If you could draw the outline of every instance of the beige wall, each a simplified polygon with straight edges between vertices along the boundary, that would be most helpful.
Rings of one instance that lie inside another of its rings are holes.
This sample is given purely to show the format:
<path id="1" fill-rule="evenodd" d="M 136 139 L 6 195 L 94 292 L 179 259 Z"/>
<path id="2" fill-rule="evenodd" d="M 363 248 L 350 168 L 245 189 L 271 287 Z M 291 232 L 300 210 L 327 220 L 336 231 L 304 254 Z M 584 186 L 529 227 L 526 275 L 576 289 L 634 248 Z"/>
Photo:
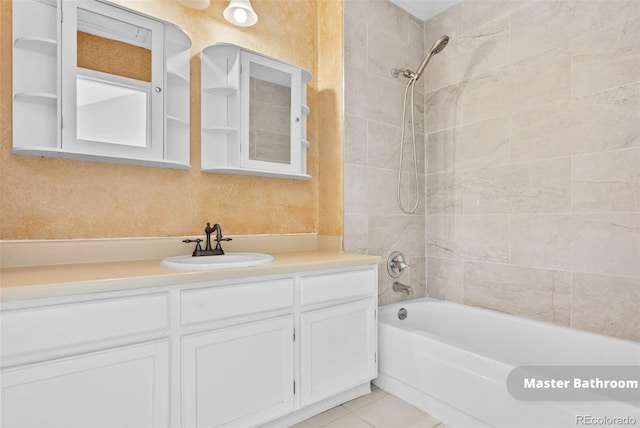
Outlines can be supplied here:
<path id="1" fill-rule="evenodd" d="M 431 296 L 640 341 L 640 119 L 640 1 L 562 1 L 498 2 L 466 0 L 425 24 L 425 47 L 442 34 L 452 36 L 448 47 L 430 62 L 426 72 L 427 184 L 427 292 Z"/>
<path id="2" fill-rule="evenodd" d="M 320 197 L 319 233 L 324 235 L 342 237 L 343 233 L 343 168 L 342 159 L 344 107 L 343 101 L 343 0 L 319 0 L 318 44 L 318 95 L 317 100 L 318 110 L 323 113 L 319 117 L 321 124 L 318 128 L 318 140 L 322 142 L 320 153 L 319 187 Z"/>
<path id="3" fill-rule="evenodd" d="M 191 170 L 187 171 L 13 155 L 11 151 L 11 43 L 11 2 L 4 0 L 0 2 L 0 53 L 1 57 L 0 120 L 0 213 L 0 239 L 41 239 L 152 236 L 171 236 L 202 233 L 205 221 L 219 222 L 228 234 L 248 234 L 316 232 L 337 236 L 341 234 L 342 225 L 335 213 L 342 210 L 340 192 L 321 191 L 321 171 L 327 170 L 331 178 L 322 186 L 330 189 L 340 185 L 341 167 L 331 163 L 341 144 L 340 134 L 321 141 L 320 136 L 332 135 L 341 113 L 336 109 L 341 103 L 341 83 L 328 79 L 324 81 L 322 91 L 332 91 L 333 103 L 319 103 L 318 68 L 318 26 L 323 13 L 336 13 L 331 6 L 332 1 L 253 0 L 252 4 L 259 17 L 258 25 L 247 28 L 234 27 L 223 20 L 222 13 L 228 2 L 224 0 L 213 0 L 211 6 L 203 11 L 187 9 L 174 0 L 147 1 L 117 0 L 120 4 L 177 24 L 188 32 L 193 40 L 191 67 Z M 199 50 L 212 42 L 231 42 L 301 66 L 311 71 L 314 76 L 308 88 L 308 103 L 311 109 L 308 124 L 308 138 L 311 144 L 308 156 L 308 173 L 314 177 L 311 181 L 301 181 L 205 173 L 200 172 L 200 65 Z M 341 26 L 334 28 L 330 40 L 341 40 Z M 330 53 L 334 47 L 340 51 L 340 45 L 324 44 L 324 53 Z M 321 148 L 329 154 L 328 161 L 321 161 Z M 333 122 L 320 122 L 322 116 L 333 117 Z"/>

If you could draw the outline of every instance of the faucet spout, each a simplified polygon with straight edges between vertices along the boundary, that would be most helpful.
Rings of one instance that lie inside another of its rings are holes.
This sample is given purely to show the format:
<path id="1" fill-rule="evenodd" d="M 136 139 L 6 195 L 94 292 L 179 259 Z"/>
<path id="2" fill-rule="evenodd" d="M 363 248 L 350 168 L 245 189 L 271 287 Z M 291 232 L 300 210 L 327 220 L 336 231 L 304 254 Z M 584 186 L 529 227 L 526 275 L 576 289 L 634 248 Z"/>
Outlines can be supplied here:
<path id="1" fill-rule="evenodd" d="M 206 235 L 205 246 L 203 250 L 199 244 L 204 240 L 201 239 L 193 240 L 187 239 L 182 241 L 186 243 L 196 242 L 196 248 L 193 253 L 193 257 L 223 255 L 225 254 L 220 243 L 222 241 L 231 241 L 233 238 L 223 238 L 221 227 L 217 222 L 212 228 L 210 223 L 208 222 L 204 231 Z M 215 232 L 216 236 L 214 239 L 216 243 L 215 249 L 212 247 L 211 240 L 211 235 Z"/>
<path id="2" fill-rule="evenodd" d="M 413 287 L 401 283 L 397 281 L 396 280 L 393 284 L 393 291 L 398 292 L 406 293 L 408 295 L 412 295 L 413 293 Z"/>

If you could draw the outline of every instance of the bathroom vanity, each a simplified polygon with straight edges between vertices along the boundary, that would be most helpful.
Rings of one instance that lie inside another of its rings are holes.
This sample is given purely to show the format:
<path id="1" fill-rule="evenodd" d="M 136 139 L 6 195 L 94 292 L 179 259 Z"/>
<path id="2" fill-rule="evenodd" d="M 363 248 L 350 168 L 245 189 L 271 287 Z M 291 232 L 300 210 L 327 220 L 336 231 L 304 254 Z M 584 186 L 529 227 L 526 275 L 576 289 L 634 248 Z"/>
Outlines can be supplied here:
<path id="1" fill-rule="evenodd" d="M 1 316 L 2 407 L 3 427 L 37 427 L 54 426 L 77 427 L 149 427 L 288 426 L 369 391 L 369 381 L 377 376 L 377 261 L 375 257 L 337 254 L 333 258 L 310 251 L 303 263 L 298 255 L 276 254 L 276 262 L 271 266 L 203 272 L 178 272 L 155 265 L 138 276 L 127 278 L 127 271 L 136 264 L 110 263 L 104 269 L 121 272 L 117 278 L 33 286 L 20 293 L 3 293 Z M 5 283 L 17 275 L 4 275 Z"/>

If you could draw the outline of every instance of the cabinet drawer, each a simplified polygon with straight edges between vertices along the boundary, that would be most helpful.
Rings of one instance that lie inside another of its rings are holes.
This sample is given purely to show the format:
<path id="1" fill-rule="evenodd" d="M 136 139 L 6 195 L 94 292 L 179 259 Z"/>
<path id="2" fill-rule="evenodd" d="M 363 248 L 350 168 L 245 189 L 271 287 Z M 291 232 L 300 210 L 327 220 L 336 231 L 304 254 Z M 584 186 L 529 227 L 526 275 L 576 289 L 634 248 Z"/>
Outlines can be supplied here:
<path id="1" fill-rule="evenodd" d="M 300 278 L 300 304 L 305 305 L 319 303 L 327 301 L 363 296 L 375 295 L 377 286 L 376 273 L 374 269 L 366 269 L 361 270 L 309 276 L 304 276 Z"/>
<path id="2" fill-rule="evenodd" d="M 54 305 L 2 312 L 1 317 L 2 346 L 1 355 L 5 357 L 61 348 L 109 339 L 168 329 L 168 294 L 157 294 L 144 296 L 87 301 L 61 305 Z"/>
<path id="3" fill-rule="evenodd" d="M 186 325 L 217 320 L 249 314 L 293 307 L 294 283 L 292 278 L 258 282 L 184 291 L 181 296 L 182 324 Z"/>

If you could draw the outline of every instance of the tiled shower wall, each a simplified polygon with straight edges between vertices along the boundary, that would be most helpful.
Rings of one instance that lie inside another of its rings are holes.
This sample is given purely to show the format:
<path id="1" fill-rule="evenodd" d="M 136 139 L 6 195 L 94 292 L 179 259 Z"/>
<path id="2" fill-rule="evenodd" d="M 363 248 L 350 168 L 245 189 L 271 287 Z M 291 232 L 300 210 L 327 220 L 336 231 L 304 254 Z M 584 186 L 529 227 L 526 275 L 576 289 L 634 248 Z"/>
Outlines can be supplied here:
<path id="1" fill-rule="evenodd" d="M 405 215 L 398 207 L 396 201 L 396 185 L 399 166 L 403 95 L 407 81 L 403 78 L 392 78 L 392 68 L 416 68 L 424 56 L 424 26 L 421 22 L 386 0 L 344 0 L 345 69 L 344 210 L 344 247 L 346 251 L 381 255 L 383 260 L 379 274 L 379 301 L 381 305 L 401 300 L 408 297 L 390 290 L 394 281 L 386 272 L 386 261 L 389 254 L 396 250 L 401 251 L 408 259 L 410 266 L 398 280 L 415 288 L 413 297 L 425 296 L 425 222 L 424 185 L 425 177 L 424 148 L 424 84 L 416 85 L 415 98 L 415 115 L 420 195 L 420 205 L 415 215 Z M 404 172 L 401 193 L 405 207 L 413 206 L 415 189 L 412 176 Z M 408 143 L 405 147 L 405 172 L 413 168 L 413 149 Z"/>
<path id="2" fill-rule="evenodd" d="M 426 160 L 427 239 L 427 292 L 430 296 L 640 341 L 640 127 L 640 2 L 636 0 L 531 1 L 527 2 L 466 0 L 425 23 L 425 49 L 443 33 L 452 38 L 445 50 L 431 61 L 426 71 L 425 122 L 427 138 Z M 352 230 L 373 218 L 350 216 L 347 223 Z M 353 164 L 346 171 L 356 178 L 370 170 Z M 351 130 L 365 123 L 351 116 Z M 384 187 L 371 179 L 369 191 Z"/>

